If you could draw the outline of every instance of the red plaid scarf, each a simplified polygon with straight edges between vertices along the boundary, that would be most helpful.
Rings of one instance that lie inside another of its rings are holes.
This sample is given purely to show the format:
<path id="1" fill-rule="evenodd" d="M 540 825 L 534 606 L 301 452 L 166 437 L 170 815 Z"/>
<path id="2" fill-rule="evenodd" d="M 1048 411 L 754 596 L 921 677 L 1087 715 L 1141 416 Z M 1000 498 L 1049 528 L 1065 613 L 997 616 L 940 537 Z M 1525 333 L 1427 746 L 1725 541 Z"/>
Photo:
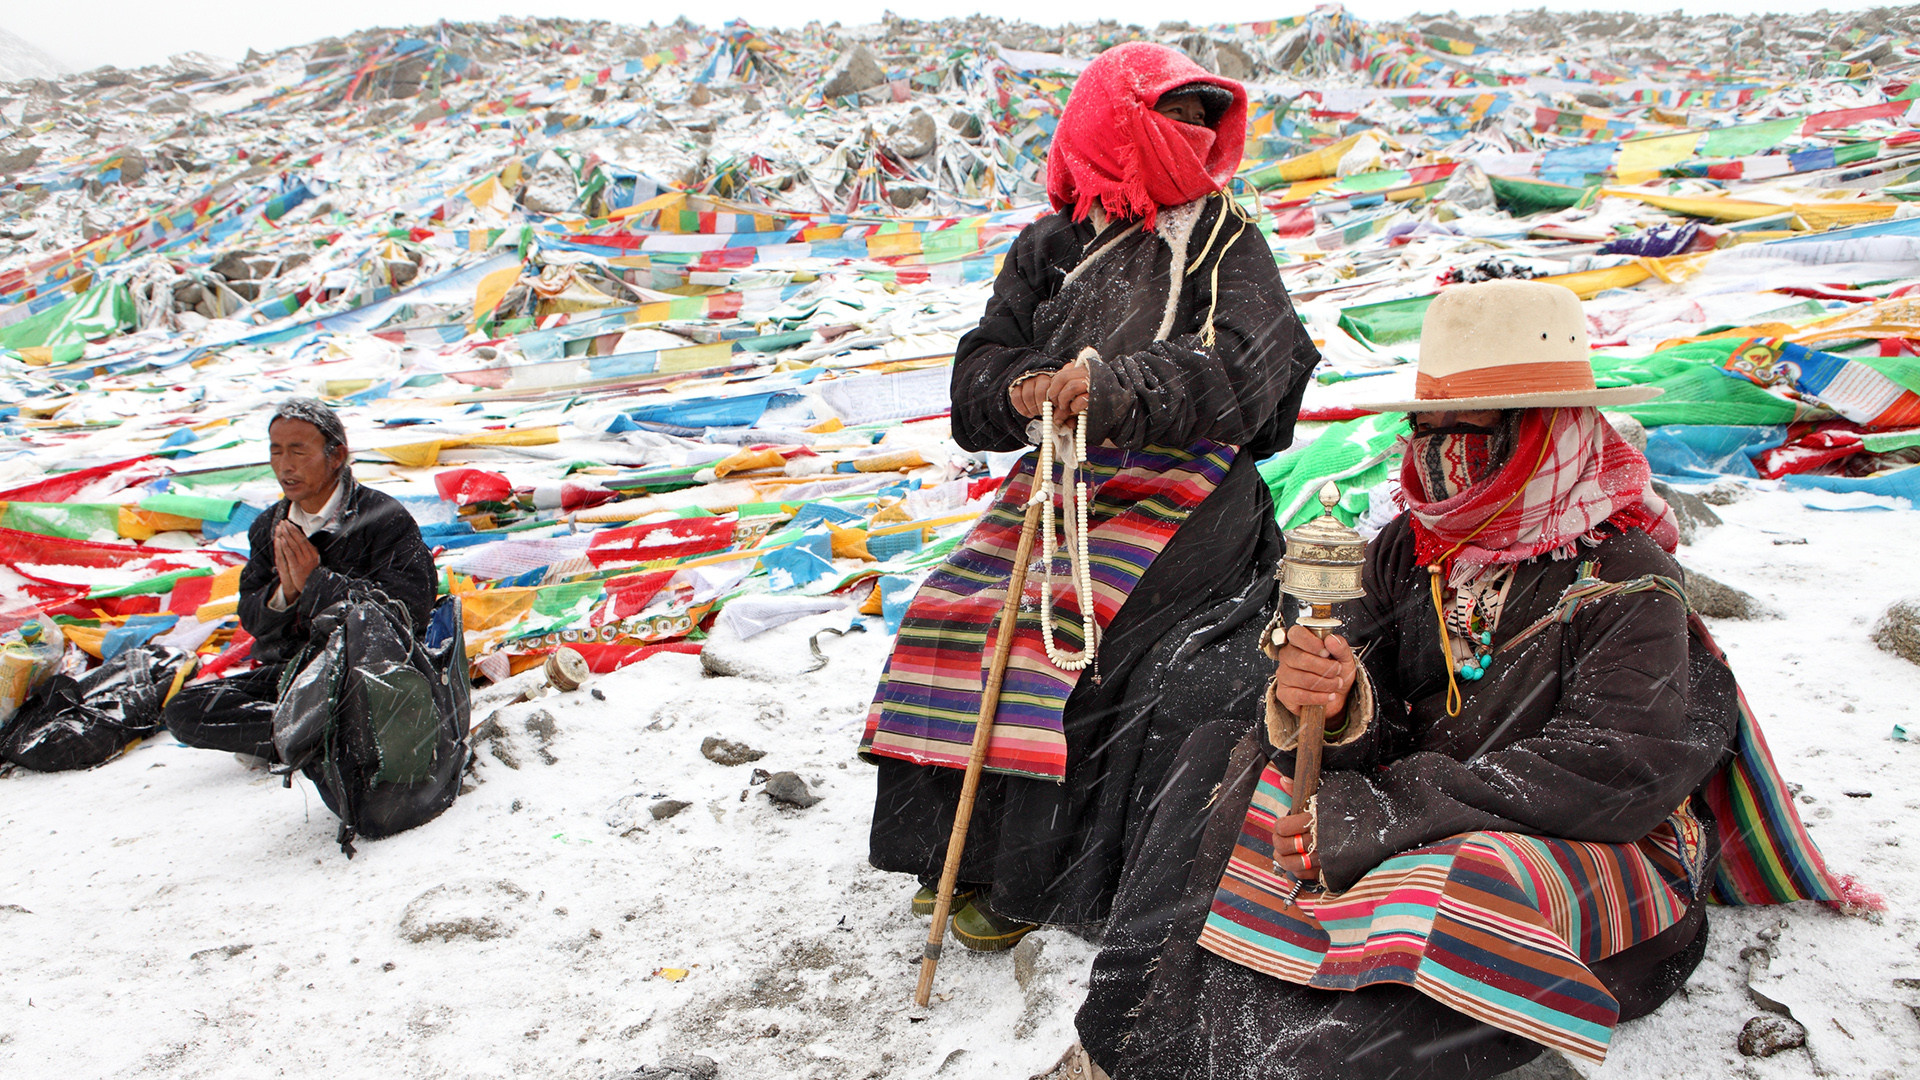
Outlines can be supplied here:
<path id="1" fill-rule="evenodd" d="M 1450 499 L 1427 502 L 1412 457 L 1403 460 L 1400 498 L 1411 511 L 1418 561 L 1426 567 L 1444 559 L 1448 586 L 1458 588 L 1491 567 L 1522 562 L 1547 552 L 1561 559 L 1576 554 L 1579 543 L 1598 544 L 1597 528 L 1604 523 L 1621 530 L 1638 527 L 1670 553 L 1678 544 L 1678 526 L 1670 507 L 1651 488 L 1651 471 L 1643 455 L 1631 447 L 1593 407 L 1523 410 L 1512 454 L 1494 475 Z"/>

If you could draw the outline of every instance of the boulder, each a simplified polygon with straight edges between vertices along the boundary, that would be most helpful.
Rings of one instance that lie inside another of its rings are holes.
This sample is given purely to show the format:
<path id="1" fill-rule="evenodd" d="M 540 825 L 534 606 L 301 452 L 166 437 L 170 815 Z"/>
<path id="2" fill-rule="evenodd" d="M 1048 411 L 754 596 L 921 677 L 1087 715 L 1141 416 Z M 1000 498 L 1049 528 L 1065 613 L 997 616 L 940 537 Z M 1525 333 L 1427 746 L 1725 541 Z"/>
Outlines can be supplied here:
<path id="1" fill-rule="evenodd" d="M 764 790 L 771 801 L 805 810 L 821 801 L 821 797 L 812 794 L 804 781 L 796 773 L 784 771 L 772 775 L 766 779 Z"/>
<path id="2" fill-rule="evenodd" d="M 1691 544 L 1701 528 L 1713 527 L 1724 523 L 1707 502 L 1698 495 L 1678 490 L 1656 479 L 1652 485 L 1655 492 L 1669 504 L 1675 515 L 1682 544 Z"/>
<path id="3" fill-rule="evenodd" d="M 1631 447 L 1645 455 L 1648 445 L 1648 439 L 1645 427 L 1634 417 L 1626 413 L 1604 412 L 1603 416 Z"/>
<path id="4" fill-rule="evenodd" d="M 702 741 L 701 752 L 709 761 L 725 766 L 738 766 L 760 760 L 766 756 L 765 751 L 755 749 L 747 745 L 716 737 L 708 737 Z"/>
<path id="5" fill-rule="evenodd" d="M 1894 602 L 1876 623 L 1871 633 L 1872 641 L 1882 649 L 1920 665 L 1920 596 L 1910 596 Z"/>
<path id="6" fill-rule="evenodd" d="M 858 93 L 884 85 L 888 80 L 876 54 L 863 42 L 843 52 L 826 74 L 821 85 L 821 93 L 829 100 Z"/>
<path id="7" fill-rule="evenodd" d="M 1789 1017 L 1769 1014 L 1752 1017 L 1746 1023 L 1739 1034 L 1737 1044 L 1740 1054 L 1749 1057 L 1770 1057 L 1786 1050 L 1806 1047 L 1807 1032 L 1803 1025 Z"/>
<path id="8" fill-rule="evenodd" d="M 1766 609 L 1750 594 L 1719 582 L 1701 572 L 1684 567 L 1684 588 L 1696 613 L 1709 618 L 1748 619 L 1758 618 L 1767 614 Z"/>
<path id="9" fill-rule="evenodd" d="M 1240 46 L 1231 42 L 1220 41 L 1214 43 L 1215 65 L 1216 72 L 1221 76 L 1239 81 L 1251 80 L 1255 74 L 1254 58 Z"/>
<path id="10" fill-rule="evenodd" d="M 892 128 L 886 140 L 888 149 L 898 157 L 910 159 L 924 157 L 937 147 L 937 126 L 932 116 L 916 107 L 906 119 Z"/>

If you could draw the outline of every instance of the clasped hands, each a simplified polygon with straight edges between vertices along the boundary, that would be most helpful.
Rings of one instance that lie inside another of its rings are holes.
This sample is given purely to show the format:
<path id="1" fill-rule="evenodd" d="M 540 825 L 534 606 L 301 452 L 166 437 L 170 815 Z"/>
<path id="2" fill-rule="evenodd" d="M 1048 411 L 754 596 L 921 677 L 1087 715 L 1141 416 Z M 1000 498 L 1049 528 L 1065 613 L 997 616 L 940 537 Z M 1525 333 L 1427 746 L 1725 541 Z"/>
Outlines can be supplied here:
<path id="1" fill-rule="evenodd" d="M 1279 654 L 1276 671 L 1270 692 L 1276 701 L 1298 717 L 1307 706 L 1324 706 L 1327 718 L 1342 717 L 1357 673 L 1357 662 L 1350 646 L 1342 636 L 1330 635 L 1323 640 L 1304 627 L 1297 625 L 1289 628 Z M 1274 863 L 1300 880 L 1318 880 L 1320 865 L 1312 850 L 1311 815 L 1302 811 L 1276 819 L 1273 831 Z"/>
<path id="2" fill-rule="evenodd" d="M 299 527 L 283 519 L 275 525 L 273 532 L 274 559 L 283 598 L 289 606 L 298 598 L 311 574 L 320 565 L 320 555 L 315 547 Z"/>
<path id="3" fill-rule="evenodd" d="M 1022 417 L 1033 418 L 1040 416 L 1043 402 L 1052 401 L 1055 424 L 1065 424 L 1086 410 L 1090 393 L 1090 376 L 1086 360 L 1077 360 L 1057 370 L 1029 375 L 1015 382 L 1008 390 L 1011 405 Z"/>

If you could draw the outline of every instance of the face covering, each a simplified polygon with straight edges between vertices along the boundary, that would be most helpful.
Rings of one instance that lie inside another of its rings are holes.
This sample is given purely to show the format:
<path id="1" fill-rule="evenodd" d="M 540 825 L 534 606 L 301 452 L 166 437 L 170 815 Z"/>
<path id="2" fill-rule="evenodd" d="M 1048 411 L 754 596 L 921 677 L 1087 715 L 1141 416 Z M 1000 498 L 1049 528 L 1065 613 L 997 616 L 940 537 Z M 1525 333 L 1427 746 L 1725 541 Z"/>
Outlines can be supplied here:
<path id="1" fill-rule="evenodd" d="M 1505 420 L 1493 428 L 1463 423 L 1430 429 L 1411 438 L 1408 453 L 1414 464 L 1428 502 L 1442 502 L 1453 498 L 1493 475 L 1504 462 L 1512 443 Z"/>

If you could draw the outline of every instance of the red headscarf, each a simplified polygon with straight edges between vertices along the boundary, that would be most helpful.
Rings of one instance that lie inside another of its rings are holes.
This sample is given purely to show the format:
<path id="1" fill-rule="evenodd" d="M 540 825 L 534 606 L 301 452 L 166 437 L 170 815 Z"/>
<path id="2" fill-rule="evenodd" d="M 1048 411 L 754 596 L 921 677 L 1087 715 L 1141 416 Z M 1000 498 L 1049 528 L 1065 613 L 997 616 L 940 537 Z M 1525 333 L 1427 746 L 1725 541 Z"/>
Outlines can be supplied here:
<path id="1" fill-rule="evenodd" d="M 1182 205 L 1224 187 L 1238 169 L 1244 150 L 1247 98 L 1241 83 L 1209 73 L 1175 49 L 1147 42 L 1129 42 L 1108 50 L 1095 59 L 1077 80 L 1053 138 L 1047 167 L 1049 195 L 1054 208 L 1082 221 L 1097 201 L 1110 216 L 1123 220 L 1141 219 L 1145 229 L 1153 230 L 1158 208 Z M 1232 104 L 1210 128 L 1184 124 L 1156 113 L 1154 107 L 1164 93 L 1197 82 L 1218 87 L 1232 94 Z"/>

